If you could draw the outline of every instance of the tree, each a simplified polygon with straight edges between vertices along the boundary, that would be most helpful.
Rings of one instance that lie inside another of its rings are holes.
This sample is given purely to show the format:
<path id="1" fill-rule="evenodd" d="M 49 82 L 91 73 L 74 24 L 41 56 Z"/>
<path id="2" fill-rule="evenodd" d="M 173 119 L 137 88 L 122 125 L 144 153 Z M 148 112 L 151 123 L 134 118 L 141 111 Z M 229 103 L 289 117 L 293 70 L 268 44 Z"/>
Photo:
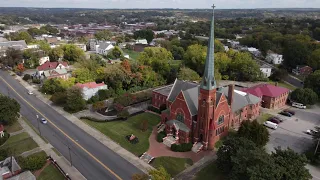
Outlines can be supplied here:
<path id="1" fill-rule="evenodd" d="M 21 74 L 25 69 L 22 63 L 20 63 L 17 65 L 17 69 Z"/>
<path id="2" fill-rule="evenodd" d="M 318 100 L 318 96 L 312 89 L 306 88 L 297 88 L 291 93 L 290 97 L 292 101 L 304 104 L 305 105 L 314 105 Z"/>
<path id="3" fill-rule="evenodd" d="M 127 109 L 124 109 L 118 113 L 117 116 L 119 118 L 126 120 L 130 115 L 130 114 Z"/>
<path id="4" fill-rule="evenodd" d="M 152 180 L 171 180 L 171 178 L 170 174 L 166 171 L 164 167 L 160 166 L 156 169 L 154 169 L 149 171 L 149 175 L 150 175 Z"/>
<path id="5" fill-rule="evenodd" d="M 8 48 L 6 51 L 6 55 L 5 57 L 1 57 L 0 59 L 0 63 L 4 64 L 2 65 L 13 67 L 19 63 L 22 63 L 22 52 L 19 50 L 17 50 L 13 48 Z"/>
<path id="6" fill-rule="evenodd" d="M 85 55 L 83 50 L 76 46 L 72 44 L 66 44 L 68 45 L 64 45 L 62 48 L 64 52 L 64 59 L 69 60 L 67 61 L 72 61 L 74 62 L 79 60 L 83 58 L 84 58 Z"/>
<path id="7" fill-rule="evenodd" d="M 281 170 L 280 172 L 281 174 L 281 179 L 300 180 L 308 180 L 312 178 L 311 174 L 310 174 L 308 169 L 305 167 L 308 161 L 307 160 L 305 156 L 297 153 L 290 149 L 284 150 L 282 150 L 276 147 L 275 152 L 272 152 L 271 157 Z"/>
<path id="8" fill-rule="evenodd" d="M 140 126 L 141 131 L 143 131 L 143 132 L 147 130 L 148 128 L 148 120 L 143 120 Z"/>
<path id="9" fill-rule="evenodd" d="M 62 48 L 58 47 L 51 49 L 48 54 L 48 55 L 50 59 L 50 61 L 54 61 L 53 62 L 57 61 L 63 57 L 64 56 L 64 52 Z"/>
<path id="10" fill-rule="evenodd" d="M 225 51 L 224 46 L 219 40 L 215 39 L 214 42 L 214 47 L 215 45 L 214 50 L 214 52 L 224 52 Z"/>
<path id="11" fill-rule="evenodd" d="M 189 68 L 183 67 L 184 68 L 180 68 L 180 70 L 178 74 L 178 79 L 183 80 L 194 81 L 198 81 L 200 80 L 200 76 L 197 74 L 198 73 Z"/>
<path id="12" fill-rule="evenodd" d="M 306 43 L 299 41 L 289 41 L 285 46 L 283 52 L 284 62 L 283 62 L 286 67 L 290 68 L 294 68 L 298 65 L 301 65 L 306 64 L 307 61 L 309 61 L 309 56 L 311 53 Z"/>
<path id="13" fill-rule="evenodd" d="M 184 64 L 188 67 L 192 69 L 202 76 L 203 73 L 204 65 L 206 58 L 207 51 L 205 46 L 199 45 L 200 44 L 196 44 L 188 47 L 185 53 L 184 58 Z"/>
<path id="14" fill-rule="evenodd" d="M 112 36 L 111 32 L 108 30 L 102 30 L 95 33 L 95 38 L 98 40 L 103 40 L 107 41 L 105 40 L 110 40 Z"/>
<path id="15" fill-rule="evenodd" d="M 272 80 L 276 81 L 280 81 L 284 80 L 284 78 L 288 76 L 288 74 L 287 70 L 280 68 L 281 69 L 276 69 L 271 75 L 269 78 Z"/>
<path id="16" fill-rule="evenodd" d="M 239 137 L 243 137 L 250 140 L 256 144 L 257 146 L 262 147 L 266 145 L 266 144 L 269 140 L 269 132 L 263 125 L 258 123 L 256 120 L 252 121 L 247 120 L 242 122 L 240 127 L 237 133 Z"/>
<path id="17" fill-rule="evenodd" d="M 86 107 L 86 103 L 84 99 L 82 97 L 82 91 L 80 87 L 75 86 L 70 88 L 69 88 L 66 93 L 67 94 L 66 103 L 65 109 L 71 112 L 77 112 L 84 109 Z"/>
<path id="18" fill-rule="evenodd" d="M 227 139 L 223 142 L 223 146 L 220 147 L 217 153 L 217 164 L 220 169 L 225 173 L 228 173 L 232 170 L 233 166 L 232 157 L 236 155 L 240 148 L 243 149 L 248 149 L 248 150 L 257 148 L 256 147 L 256 145 L 251 141 L 245 138 L 241 137 L 227 137 Z"/>
<path id="19" fill-rule="evenodd" d="M 44 41 L 40 41 L 39 44 L 39 49 L 44 51 L 46 56 L 47 55 L 48 55 L 51 49 L 50 44 L 48 44 L 48 43 Z"/>
<path id="20" fill-rule="evenodd" d="M 111 59 L 119 59 L 119 58 L 123 57 L 123 53 L 121 49 L 117 46 L 116 46 L 111 50 L 112 51 L 108 53 L 107 57 Z"/>
<path id="21" fill-rule="evenodd" d="M 177 60 L 182 60 L 185 52 L 184 53 L 184 49 L 181 47 L 175 46 L 177 45 L 172 45 L 170 52 L 171 52 L 174 59 Z"/>
<path id="22" fill-rule="evenodd" d="M 228 70 L 231 63 L 231 58 L 228 56 L 229 55 L 223 52 L 217 52 L 219 53 L 215 53 L 215 63 L 214 61 L 215 65 L 215 68 L 219 69 L 219 72 L 224 75 L 228 74 Z"/>
<path id="23" fill-rule="evenodd" d="M 42 26 L 40 29 L 42 32 L 52 34 L 58 34 L 59 32 L 60 31 L 56 28 L 48 24 L 46 26 Z"/>
<path id="24" fill-rule="evenodd" d="M 320 70 L 317 70 L 311 74 L 307 76 L 304 82 L 304 86 L 305 88 L 309 88 L 313 90 L 319 97 L 320 95 Z"/>
<path id="25" fill-rule="evenodd" d="M 91 71 L 87 68 L 79 68 L 75 70 L 72 73 L 72 74 L 76 79 L 77 82 L 83 83 L 95 81 L 96 76 L 94 72 L 95 71 Z"/>
<path id="26" fill-rule="evenodd" d="M 54 104 L 59 105 L 63 105 L 67 102 L 66 101 L 67 96 L 65 92 L 57 92 L 53 94 L 50 99 Z"/>
<path id="27" fill-rule="evenodd" d="M 307 64 L 315 70 L 316 70 L 320 69 L 320 49 L 316 49 L 316 50 L 312 52 L 311 57 L 307 62 Z"/>
<path id="28" fill-rule="evenodd" d="M 31 79 L 31 75 L 29 74 L 25 74 L 23 78 L 21 78 L 25 81 L 27 81 Z"/>
<path id="29" fill-rule="evenodd" d="M 6 125 L 12 125 L 17 119 L 20 115 L 19 116 L 20 108 L 20 104 L 14 99 L 10 99 L 12 98 L 2 95 L 0 95 L 0 123 Z"/>
<path id="30" fill-rule="evenodd" d="M 53 94 L 57 92 L 65 92 L 66 90 L 66 88 L 62 86 L 60 81 L 57 79 L 52 79 L 54 78 L 50 79 L 49 79 L 45 81 L 44 82 L 41 88 L 41 92 L 49 94 Z"/>
<path id="31" fill-rule="evenodd" d="M 154 38 L 154 34 L 152 30 L 148 29 L 144 30 L 142 30 L 136 31 L 134 33 L 134 38 L 137 39 L 146 39 L 149 44 L 153 39 Z"/>

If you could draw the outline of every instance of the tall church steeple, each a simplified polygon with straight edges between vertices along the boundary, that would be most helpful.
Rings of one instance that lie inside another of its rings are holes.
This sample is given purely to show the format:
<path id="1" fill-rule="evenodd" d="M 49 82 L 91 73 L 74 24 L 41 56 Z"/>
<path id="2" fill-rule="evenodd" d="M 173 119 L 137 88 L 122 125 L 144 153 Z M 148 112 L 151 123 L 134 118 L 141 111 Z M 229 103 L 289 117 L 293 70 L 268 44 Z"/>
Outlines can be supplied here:
<path id="1" fill-rule="evenodd" d="M 205 64 L 205 68 L 202 80 L 200 87 L 201 89 L 210 90 L 214 89 L 216 87 L 216 83 L 214 75 L 214 10 L 215 6 L 213 4 L 212 8 L 213 8 L 211 24 L 209 40 L 208 44 L 207 55 Z"/>

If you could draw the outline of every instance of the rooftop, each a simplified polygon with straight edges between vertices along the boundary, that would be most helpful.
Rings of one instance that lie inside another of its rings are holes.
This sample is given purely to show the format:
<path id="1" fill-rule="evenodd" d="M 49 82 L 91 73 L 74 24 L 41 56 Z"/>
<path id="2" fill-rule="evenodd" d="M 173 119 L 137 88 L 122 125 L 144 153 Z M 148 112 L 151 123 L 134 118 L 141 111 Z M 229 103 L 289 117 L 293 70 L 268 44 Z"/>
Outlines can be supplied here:
<path id="1" fill-rule="evenodd" d="M 173 86 L 173 84 L 166 86 L 155 89 L 153 91 L 163 95 L 168 96 Z"/>
<path id="2" fill-rule="evenodd" d="M 277 97 L 284 93 L 288 92 L 289 90 L 289 89 L 273 85 L 269 84 L 263 84 L 255 86 L 254 86 L 250 88 L 244 89 L 242 91 L 249 93 L 258 97 L 266 96 L 271 97 Z"/>
<path id="3" fill-rule="evenodd" d="M 52 62 L 48 61 L 46 62 L 40 66 L 37 67 L 37 70 L 40 71 L 48 70 L 52 69 L 56 69 L 60 64 L 64 66 L 68 66 L 68 63 L 63 61 L 59 62 Z"/>
<path id="4" fill-rule="evenodd" d="M 98 84 L 95 82 L 87 82 L 89 83 L 80 84 L 82 83 L 77 83 L 76 86 L 82 88 L 86 88 L 84 87 L 91 89 L 91 88 L 95 88 L 107 85 L 103 83 L 103 82 Z"/>

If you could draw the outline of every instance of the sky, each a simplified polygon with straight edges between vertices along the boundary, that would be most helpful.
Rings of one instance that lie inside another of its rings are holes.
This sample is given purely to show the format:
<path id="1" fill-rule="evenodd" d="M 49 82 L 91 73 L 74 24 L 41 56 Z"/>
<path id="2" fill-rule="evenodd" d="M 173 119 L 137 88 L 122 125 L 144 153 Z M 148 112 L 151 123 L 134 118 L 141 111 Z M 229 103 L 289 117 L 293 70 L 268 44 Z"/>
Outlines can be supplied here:
<path id="1" fill-rule="evenodd" d="M 127 8 L 177 8 L 186 9 L 205 8 L 207 9 L 211 7 L 213 3 L 215 4 L 217 9 L 240 9 L 263 8 L 320 8 L 320 0 L 0 0 L 0 7 L 41 7 L 52 8 L 56 7 L 63 8 L 101 8 L 103 9 L 118 8 L 122 9 Z"/>

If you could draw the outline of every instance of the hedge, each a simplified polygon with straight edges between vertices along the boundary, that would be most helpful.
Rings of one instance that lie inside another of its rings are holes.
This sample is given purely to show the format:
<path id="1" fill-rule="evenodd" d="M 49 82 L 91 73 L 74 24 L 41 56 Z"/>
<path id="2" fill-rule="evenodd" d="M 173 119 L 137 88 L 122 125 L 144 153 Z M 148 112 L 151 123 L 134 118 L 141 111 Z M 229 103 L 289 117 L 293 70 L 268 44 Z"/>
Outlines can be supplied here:
<path id="1" fill-rule="evenodd" d="M 166 133 L 163 131 L 162 131 L 158 133 L 157 136 L 157 142 L 161 143 L 162 141 L 163 143 L 163 138 L 166 137 Z"/>
<path id="2" fill-rule="evenodd" d="M 45 165 L 47 158 L 46 154 L 44 153 L 37 153 L 24 158 L 25 157 L 19 157 L 18 161 L 22 168 L 23 169 L 33 171 L 40 169 Z"/>
<path id="3" fill-rule="evenodd" d="M 184 143 L 180 144 L 172 144 L 171 146 L 171 150 L 175 152 L 186 152 L 191 150 L 193 145 L 191 144 L 193 143 Z"/>

